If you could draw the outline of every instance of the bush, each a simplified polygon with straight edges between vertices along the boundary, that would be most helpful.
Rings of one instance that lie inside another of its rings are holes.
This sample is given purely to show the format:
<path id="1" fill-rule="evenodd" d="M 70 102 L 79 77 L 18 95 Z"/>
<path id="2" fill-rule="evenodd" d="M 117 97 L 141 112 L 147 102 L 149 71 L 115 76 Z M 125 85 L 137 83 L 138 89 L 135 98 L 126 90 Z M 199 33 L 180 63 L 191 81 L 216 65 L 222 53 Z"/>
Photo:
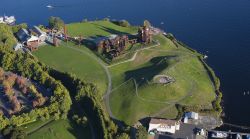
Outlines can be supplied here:
<path id="1" fill-rule="evenodd" d="M 64 27 L 64 21 L 59 17 L 50 17 L 49 20 L 49 27 L 52 29 L 62 30 Z"/>
<path id="2" fill-rule="evenodd" d="M 110 21 L 110 19 L 108 18 L 104 18 L 103 21 Z"/>
<path id="3" fill-rule="evenodd" d="M 136 134 L 136 139 L 147 139 L 147 136 L 148 134 L 145 127 L 141 126 L 140 125 L 137 129 Z"/>
<path id="4" fill-rule="evenodd" d="M 118 21 L 112 21 L 113 23 L 119 26 L 125 27 L 129 27 L 130 25 L 131 24 L 127 21 L 125 20 L 122 20 Z"/>
<path id="5" fill-rule="evenodd" d="M 88 22 L 88 19 L 84 19 L 80 22 L 84 23 Z"/>
<path id="6" fill-rule="evenodd" d="M 148 28 L 151 27 L 151 23 L 147 20 L 145 20 L 143 25 Z"/>

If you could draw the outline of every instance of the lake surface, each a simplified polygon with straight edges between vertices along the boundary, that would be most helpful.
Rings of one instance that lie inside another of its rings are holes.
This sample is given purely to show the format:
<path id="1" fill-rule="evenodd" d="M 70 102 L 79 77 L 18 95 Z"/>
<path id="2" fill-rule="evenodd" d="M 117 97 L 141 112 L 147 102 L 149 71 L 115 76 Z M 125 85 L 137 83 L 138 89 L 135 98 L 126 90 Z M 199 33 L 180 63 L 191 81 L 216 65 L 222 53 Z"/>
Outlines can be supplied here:
<path id="1" fill-rule="evenodd" d="M 221 87 L 223 94 L 225 115 L 225 122 L 234 124 L 250 126 L 250 97 L 247 93 L 250 89 L 250 0 L 122 0 L 36 0 L 1 0 L 0 5 L 0 15 L 15 15 L 18 23 L 26 22 L 30 25 L 43 24 L 47 24 L 48 17 L 53 16 L 59 16 L 66 22 L 78 22 L 85 18 L 92 20 L 108 17 L 112 19 L 127 19 L 131 24 L 141 25 L 144 19 L 150 20 L 152 24 L 163 29 L 168 32 L 172 32 L 177 38 L 200 52 L 207 54 L 209 57 L 207 61 L 210 66 L 214 69 L 221 80 Z M 45 7 L 50 4 L 56 7 L 53 9 L 49 9 Z M 164 24 L 159 24 L 164 21 Z"/>

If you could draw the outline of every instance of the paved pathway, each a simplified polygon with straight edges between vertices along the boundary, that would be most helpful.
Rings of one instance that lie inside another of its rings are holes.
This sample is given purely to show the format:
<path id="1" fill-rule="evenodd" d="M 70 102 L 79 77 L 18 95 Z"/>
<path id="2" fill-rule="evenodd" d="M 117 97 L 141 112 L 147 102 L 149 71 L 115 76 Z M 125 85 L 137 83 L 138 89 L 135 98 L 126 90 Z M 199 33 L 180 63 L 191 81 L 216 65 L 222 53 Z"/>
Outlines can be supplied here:
<path id="1" fill-rule="evenodd" d="M 138 52 L 148 49 L 154 48 L 155 47 L 160 46 L 160 43 L 159 42 L 155 42 L 158 43 L 152 46 L 147 47 L 134 51 L 135 53 L 132 58 L 131 58 L 127 60 L 116 63 L 108 66 L 106 66 L 110 68 L 111 67 L 125 63 L 130 62 L 135 60 Z M 124 53 L 127 54 L 129 53 Z"/>
<path id="2" fill-rule="evenodd" d="M 77 48 L 64 45 L 66 47 L 82 53 L 90 57 L 96 61 L 102 66 L 105 71 L 108 81 L 108 85 L 105 95 L 108 96 L 110 95 L 112 88 L 112 84 L 111 75 L 107 67 L 103 62 L 103 61 L 91 54 L 87 52 L 86 52 L 83 50 Z M 106 107 L 106 109 L 108 112 L 111 118 L 115 118 L 111 110 L 109 102 L 109 97 L 105 97 L 104 99 Z"/>

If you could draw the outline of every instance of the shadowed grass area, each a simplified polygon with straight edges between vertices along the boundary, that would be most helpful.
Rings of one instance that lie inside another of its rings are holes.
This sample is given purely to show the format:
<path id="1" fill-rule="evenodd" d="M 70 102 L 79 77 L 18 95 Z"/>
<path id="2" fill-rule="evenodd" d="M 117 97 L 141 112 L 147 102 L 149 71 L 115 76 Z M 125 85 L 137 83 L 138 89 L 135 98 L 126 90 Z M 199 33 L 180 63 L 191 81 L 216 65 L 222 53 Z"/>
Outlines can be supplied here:
<path id="1" fill-rule="evenodd" d="M 76 125 L 70 121 L 68 120 L 56 120 L 58 121 L 53 121 L 45 126 L 44 126 L 40 128 L 36 131 L 26 137 L 28 139 L 77 139 L 75 138 L 90 139 L 91 137 L 91 133 L 89 129 L 89 127 L 83 127 Z M 26 125 L 29 130 L 30 127 L 35 128 L 43 123 L 42 122 L 42 121 L 38 122 Z M 27 132 L 27 129 L 26 130 Z"/>
<path id="2" fill-rule="evenodd" d="M 133 124 L 138 120 L 142 118 L 154 115 L 170 105 L 171 106 L 157 116 L 168 118 L 173 118 L 178 114 L 174 104 L 178 103 L 190 106 L 200 106 L 204 108 L 212 108 L 211 102 L 216 98 L 214 87 L 204 67 L 197 57 L 199 54 L 190 51 L 183 47 L 179 46 L 178 48 L 169 40 L 163 36 L 156 36 L 155 39 L 157 39 L 161 42 L 161 46 L 139 52 L 136 59 L 134 61 L 115 66 L 110 68 L 112 74 L 113 88 L 115 88 L 124 82 L 130 79 L 135 79 L 138 86 L 137 96 L 135 86 L 131 83 L 127 83 L 122 85 L 111 94 L 111 106 L 112 110 L 117 117 L 125 121 L 129 124 Z M 167 85 L 155 84 L 152 80 L 154 76 L 159 75 L 167 75 L 174 78 L 175 82 Z"/>

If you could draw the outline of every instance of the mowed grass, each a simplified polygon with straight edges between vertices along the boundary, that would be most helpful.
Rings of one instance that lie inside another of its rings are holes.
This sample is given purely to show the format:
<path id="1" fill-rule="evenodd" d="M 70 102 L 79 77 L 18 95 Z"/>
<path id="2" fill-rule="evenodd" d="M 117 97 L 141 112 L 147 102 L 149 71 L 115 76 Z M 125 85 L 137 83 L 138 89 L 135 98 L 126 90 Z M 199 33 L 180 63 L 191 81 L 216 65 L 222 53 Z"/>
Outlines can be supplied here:
<path id="1" fill-rule="evenodd" d="M 168 104 L 156 103 L 146 102 L 138 97 L 136 96 L 136 92 L 135 85 L 133 81 L 134 80 L 130 80 L 128 81 L 117 88 L 113 91 L 110 97 L 111 107 L 113 114 L 120 120 L 121 120 L 130 125 L 132 125 L 140 118 L 142 118 L 150 116 L 153 114 L 158 112 L 161 108 L 169 106 Z"/>
<path id="2" fill-rule="evenodd" d="M 71 23 L 67 25 L 68 34 L 71 36 L 77 36 L 90 37 L 107 36 L 111 34 L 129 34 L 136 33 L 138 28 L 136 27 L 122 27 L 115 24 L 111 22 L 107 21 L 91 21 L 93 22 L 75 23 Z"/>
<path id="3" fill-rule="evenodd" d="M 91 137 L 91 133 L 89 127 L 83 127 L 76 125 L 70 121 L 68 120 L 56 120 L 58 121 L 53 121 L 50 123 L 40 128 L 36 131 L 32 133 L 25 138 L 30 139 L 74 139 L 78 138 L 85 139 L 90 139 Z M 28 129 L 30 127 L 36 128 L 36 126 L 38 126 L 43 122 L 38 122 L 37 124 L 36 122 L 31 124 L 26 125 Z M 27 132 L 27 129 L 26 130 Z"/>
<path id="4" fill-rule="evenodd" d="M 55 69 L 63 72 L 67 72 L 75 74 L 77 77 L 89 82 L 96 84 L 98 89 L 101 93 L 105 93 L 107 86 L 107 79 L 106 74 L 102 66 L 95 60 L 89 56 L 76 50 L 67 47 L 62 45 L 63 46 L 55 47 L 51 46 L 47 45 L 49 46 L 44 46 L 40 47 L 38 51 L 36 51 L 33 53 L 38 59 L 51 67 Z M 86 51 L 87 53 L 91 53 L 87 48 L 83 47 L 82 46 L 80 50 Z M 74 47 L 78 47 L 73 45 L 68 45 Z"/>
<path id="5" fill-rule="evenodd" d="M 191 106 L 198 105 L 202 107 L 210 108 L 212 107 L 211 103 L 216 97 L 213 85 L 205 69 L 197 56 L 200 55 L 190 51 L 183 47 L 176 47 L 171 41 L 163 36 L 158 36 L 154 39 L 158 39 L 161 43 L 161 46 L 139 52 L 136 59 L 134 61 L 115 66 L 110 68 L 112 74 L 113 88 L 120 87 L 114 90 L 110 97 L 110 101 L 111 108 L 115 116 L 120 120 L 122 120 L 129 124 L 133 124 L 138 120 L 145 117 L 157 115 L 158 116 L 172 119 L 177 115 L 177 111 L 174 106 L 174 105 L 178 103 Z M 167 75 L 175 79 L 174 83 L 166 85 L 154 84 L 152 80 L 154 76 L 160 74 Z M 137 92 L 138 96 L 136 93 L 135 85 L 130 81 L 123 84 L 122 83 L 131 79 L 135 79 L 138 86 Z M 167 108 L 165 111 L 161 111 L 165 108 Z"/>

